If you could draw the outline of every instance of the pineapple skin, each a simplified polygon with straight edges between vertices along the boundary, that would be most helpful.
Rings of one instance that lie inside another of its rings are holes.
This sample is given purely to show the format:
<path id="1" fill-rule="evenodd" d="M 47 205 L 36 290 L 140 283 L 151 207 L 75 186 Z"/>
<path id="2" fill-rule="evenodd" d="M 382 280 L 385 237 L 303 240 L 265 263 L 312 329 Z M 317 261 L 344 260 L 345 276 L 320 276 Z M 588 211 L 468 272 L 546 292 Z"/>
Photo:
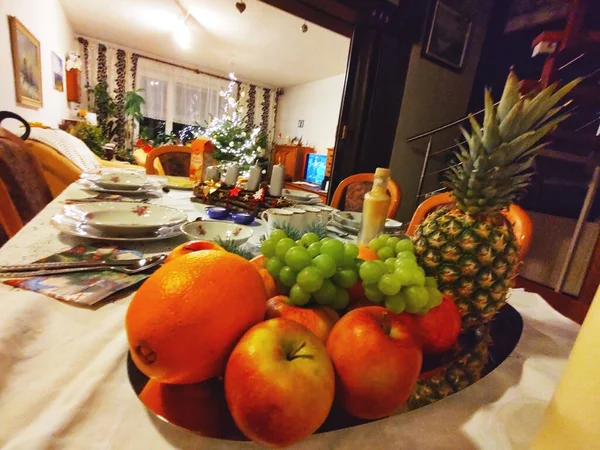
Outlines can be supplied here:
<path id="1" fill-rule="evenodd" d="M 425 271 L 427 276 L 432 276 L 437 279 L 439 289 L 443 294 L 452 296 L 462 315 L 462 328 L 466 329 L 483 325 L 489 322 L 506 302 L 509 290 L 518 271 L 520 263 L 518 244 L 511 225 L 502 214 L 498 213 L 490 215 L 465 213 L 453 205 L 447 205 L 429 214 L 420 225 L 414 235 L 415 252 L 419 264 Z"/>
<path id="2" fill-rule="evenodd" d="M 473 351 L 454 361 L 451 365 L 440 372 L 428 378 L 418 380 L 411 395 L 407 401 L 407 409 L 413 410 L 433 403 L 451 395 L 463 389 L 480 380 L 484 374 L 484 370 L 489 358 L 489 347 L 491 343 L 491 338 L 489 332 L 489 326 L 479 327 L 477 331 L 481 338 L 473 350 Z"/>

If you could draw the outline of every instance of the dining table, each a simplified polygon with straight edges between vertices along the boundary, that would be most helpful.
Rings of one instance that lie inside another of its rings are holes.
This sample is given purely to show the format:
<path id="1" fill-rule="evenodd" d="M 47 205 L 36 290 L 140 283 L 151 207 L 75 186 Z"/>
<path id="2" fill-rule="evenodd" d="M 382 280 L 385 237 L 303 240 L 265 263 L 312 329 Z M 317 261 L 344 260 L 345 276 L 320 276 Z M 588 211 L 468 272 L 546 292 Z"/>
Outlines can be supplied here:
<path id="1" fill-rule="evenodd" d="M 57 300 L 41 294 L 0 283 L 0 448 L 8 450 L 75 449 L 241 449 L 260 448 L 255 443 L 206 438 L 163 421 L 147 409 L 137 397 L 128 378 L 127 365 L 128 347 L 123 319 L 135 290 L 128 290 L 93 306 L 84 306 Z M 313 435 L 293 445 L 294 449 L 523 449 L 528 448 L 560 377 L 580 327 L 554 310 L 537 294 L 513 288 L 508 301 L 524 319 L 522 335 L 514 351 L 493 371 L 471 386 L 443 400 L 422 408 L 358 426 Z M 0 264 L 28 263 L 83 243 L 85 239 L 61 233 L 51 225 L 51 218 L 63 209 L 66 200 L 86 198 L 93 195 L 75 181 L 0 249 Z M 192 192 L 183 190 L 158 191 L 148 202 L 173 207 L 185 212 L 190 220 L 206 216 L 205 205 L 191 201 Z M 150 254 L 166 252 L 186 240 L 180 236 L 172 239 L 142 243 L 120 243 L 128 248 Z M 249 244 L 258 244 L 260 236 L 266 232 L 264 224 L 258 224 Z"/>

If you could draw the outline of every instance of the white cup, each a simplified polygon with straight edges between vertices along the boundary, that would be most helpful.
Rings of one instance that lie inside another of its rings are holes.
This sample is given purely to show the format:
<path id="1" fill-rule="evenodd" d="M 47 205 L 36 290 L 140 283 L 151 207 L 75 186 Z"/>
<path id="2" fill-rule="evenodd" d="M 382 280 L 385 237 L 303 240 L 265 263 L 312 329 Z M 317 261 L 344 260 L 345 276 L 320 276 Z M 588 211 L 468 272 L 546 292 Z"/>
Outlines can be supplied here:
<path id="1" fill-rule="evenodd" d="M 326 223 L 328 222 L 332 219 L 333 215 L 333 208 L 325 205 L 315 205 L 314 207 L 318 209 L 319 209 L 319 218 L 320 216 L 322 222 Z"/>
<path id="2" fill-rule="evenodd" d="M 321 210 L 313 206 L 307 205 L 298 205 L 299 208 L 303 209 L 306 213 L 306 227 L 322 221 L 320 216 Z"/>
<path id="3" fill-rule="evenodd" d="M 284 209 L 293 213 L 293 218 L 292 216 L 291 222 L 292 226 L 297 229 L 301 232 L 303 232 L 307 225 L 308 213 L 303 209 L 294 207 L 284 208 Z"/>
<path id="4" fill-rule="evenodd" d="M 268 209 L 270 210 L 263 211 L 260 216 L 262 220 L 266 222 L 269 230 L 271 231 L 276 228 L 277 225 L 280 226 L 287 223 L 291 225 L 291 223 L 294 213 L 290 211 L 283 209 Z"/>

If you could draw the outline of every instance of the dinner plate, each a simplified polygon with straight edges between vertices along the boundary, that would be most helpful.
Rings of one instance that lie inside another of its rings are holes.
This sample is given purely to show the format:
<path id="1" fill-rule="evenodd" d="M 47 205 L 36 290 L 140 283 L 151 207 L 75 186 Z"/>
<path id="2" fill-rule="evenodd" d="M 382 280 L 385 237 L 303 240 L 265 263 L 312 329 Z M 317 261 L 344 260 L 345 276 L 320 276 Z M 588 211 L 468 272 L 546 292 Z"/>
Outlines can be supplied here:
<path id="1" fill-rule="evenodd" d="M 97 192 L 106 193 L 113 193 L 131 195 L 140 195 L 149 193 L 162 187 L 159 183 L 149 183 L 137 189 L 133 190 L 124 190 L 109 188 L 110 189 L 104 188 L 98 185 L 91 179 L 85 178 L 79 179 L 79 183 L 85 189 Z"/>
<path id="2" fill-rule="evenodd" d="M 333 211 L 333 220 L 347 229 L 355 230 L 359 229 L 362 218 L 362 213 L 358 212 L 344 211 Z M 402 223 L 392 219 L 387 218 L 385 224 L 385 231 L 392 232 L 397 231 L 402 228 Z"/>
<path id="3" fill-rule="evenodd" d="M 165 206 L 142 203 L 120 202 L 94 202 L 92 203 L 80 203 L 65 206 L 64 211 L 66 215 L 97 229 L 114 234 L 131 235 L 138 235 L 154 231 L 162 227 L 171 227 L 180 225 L 187 221 L 187 215 L 179 210 Z"/>
<path id="4" fill-rule="evenodd" d="M 131 190 L 136 190 L 148 184 L 148 180 L 145 175 L 134 173 L 122 172 L 116 172 L 114 173 L 107 173 L 96 176 L 90 179 L 99 186 L 106 189 Z"/>
<path id="5" fill-rule="evenodd" d="M 187 177 L 171 176 L 166 176 L 166 187 L 173 189 L 180 190 L 191 190 L 194 188 L 195 182 L 191 180 Z"/>
<path id="6" fill-rule="evenodd" d="M 282 193 L 283 197 L 284 197 L 299 201 L 309 201 L 315 199 L 319 199 L 319 196 L 317 194 L 305 191 L 292 189 L 283 189 Z"/>
<path id="7" fill-rule="evenodd" d="M 108 233 L 85 224 L 65 215 L 60 214 L 54 216 L 51 221 L 52 225 L 60 231 L 66 234 L 78 237 L 101 241 L 124 242 L 138 242 L 155 241 L 173 238 L 181 235 L 182 233 L 179 226 L 169 227 L 163 227 L 146 234 L 138 236 L 116 236 L 112 233 Z"/>

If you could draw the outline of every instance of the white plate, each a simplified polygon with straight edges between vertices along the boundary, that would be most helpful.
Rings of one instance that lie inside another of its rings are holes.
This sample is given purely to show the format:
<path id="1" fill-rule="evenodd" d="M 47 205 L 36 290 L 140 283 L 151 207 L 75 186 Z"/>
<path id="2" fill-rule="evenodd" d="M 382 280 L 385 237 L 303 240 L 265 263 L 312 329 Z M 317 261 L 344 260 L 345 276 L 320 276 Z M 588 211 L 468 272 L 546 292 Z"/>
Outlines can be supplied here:
<path id="1" fill-rule="evenodd" d="M 160 228 L 177 226 L 187 221 L 187 215 L 179 210 L 168 207 L 143 203 L 121 202 L 93 202 L 73 204 L 65 206 L 64 211 L 66 215 L 104 232 L 120 235 L 139 235 L 155 231 Z"/>
<path id="2" fill-rule="evenodd" d="M 303 201 L 309 201 L 315 199 L 319 199 L 319 196 L 317 194 L 300 190 L 290 189 L 283 189 L 282 192 L 283 197 L 289 198 L 294 200 Z"/>
<path id="3" fill-rule="evenodd" d="M 362 217 L 362 213 L 358 212 L 342 211 L 333 211 L 333 217 L 334 221 L 348 229 L 359 230 L 360 224 Z M 400 222 L 387 218 L 385 224 L 385 231 L 395 231 L 401 228 L 403 224 Z"/>
<path id="4" fill-rule="evenodd" d="M 173 189 L 180 190 L 191 190 L 194 188 L 195 182 L 186 177 L 172 176 L 166 176 L 166 187 Z"/>
<path id="5" fill-rule="evenodd" d="M 121 173 L 118 172 L 114 173 L 107 173 L 91 178 L 91 180 L 99 186 L 107 189 L 130 190 L 134 191 L 147 185 L 149 180 L 144 176 L 146 175 L 125 172 Z"/>
<path id="6" fill-rule="evenodd" d="M 85 189 L 97 192 L 106 193 L 111 193 L 131 195 L 137 195 L 146 194 L 154 190 L 160 189 L 161 185 L 157 183 L 150 183 L 142 187 L 135 190 L 130 190 L 108 189 L 102 187 L 96 184 L 92 181 L 88 179 L 82 179 L 78 182 Z"/>
<path id="7" fill-rule="evenodd" d="M 150 241 L 155 241 L 173 238 L 181 235 L 182 233 L 179 226 L 171 227 L 164 227 L 142 236 L 121 236 L 117 237 L 113 234 L 107 233 L 80 222 L 70 217 L 63 215 L 57 215 L 52 218 L 51 222 L 54 227 L 63 233 L 78 237 L 102 241 L 124 242 L 125 241 L 139 242 Z"/>
<path id="8" fill-rule="evenodd" d="M 196 221 L 187 223 L 181 226 L 182 232 L 189 238 L 193 240 L 204 240 L 215 241 L 218 237 L 223 241 L 231 240 L 237 244 L 245 243 L 253 234 L 253 230 L 247 226 L 237 224 L 218 221 Z"/>

